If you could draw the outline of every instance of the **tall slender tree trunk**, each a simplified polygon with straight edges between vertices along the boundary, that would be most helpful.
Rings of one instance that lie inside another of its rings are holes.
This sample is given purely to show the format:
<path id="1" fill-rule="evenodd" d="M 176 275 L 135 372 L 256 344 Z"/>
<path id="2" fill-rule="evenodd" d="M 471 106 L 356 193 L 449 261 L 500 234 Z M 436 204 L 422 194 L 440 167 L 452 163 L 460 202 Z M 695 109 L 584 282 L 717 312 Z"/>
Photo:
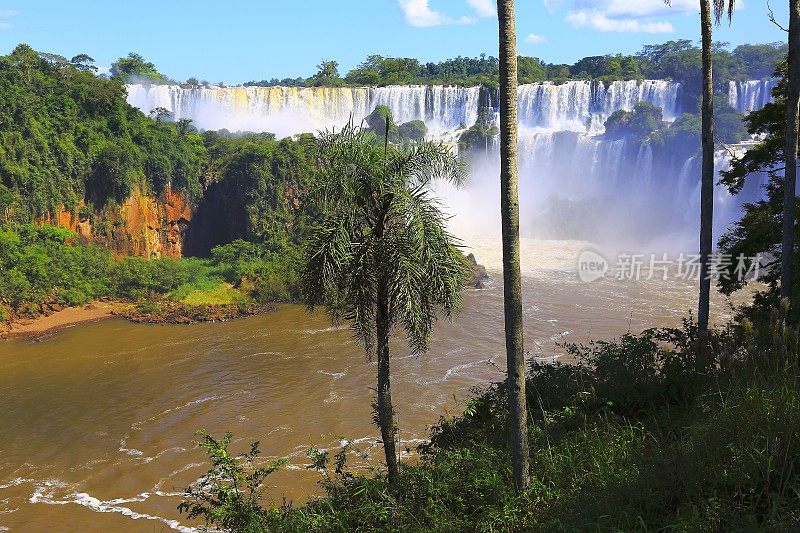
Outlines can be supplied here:
<path id="1" fill-rule="evenodd" d="M 517 161 L 517 60 L 514 0 L 498 0 L 500 73 L 501 161 L 501 209 L 504 277 L 504 301 L 507 362 L 507 384 L 509 399 L 514 478 L 518 490 L 526 488 L 529 483 L 527 415 L 525 385 L 525 365 L 523 337 L 519 226 L 518 166 Z"/>
<path id="2" fill-rule="evenodd" d="M 702 160 L 701 183 L 700 230 L 699 244 L 701 260 L 698 319 L 699 330 L 702 334 L 707 331 L 709 320 L 710 296 L 711 281 L 708 274 L 713 244 L 713 208 L 714 186 L 714 144 L 713 99 L 712 44 L 711 0 L 701 0 L 702 63 L 703 79 L 702 106 L 701 112 L 702 126 Z"/>
<path id="3" fill-rule="evenodd" d="M 800 118 L 798 114 L 800 103 L 800 0 L 790 0 L 790 18 L 789 29 L 787 123 L 785 153 L 783 231 L 781 259 L 781 297 L 791 299 L 792 293 L 795 231 L 795 208 L 798 153 L 798 130 L 800 130 Z"/>
<path id="4" fill-rule="evenodd" d="M 398 464 L 395 441 L 396 428 L 394 422 L 394 415 L 391 397 L 390 374 L 390 363 L 389 340 L 390 328 L 388 308 L 388 298 L 384 284 L 381 284 L 378 291 L 376 324 L 378 369 L 377 374 L 377 402 L 378 420 L 384 447 L 389 483 L 393 485 L 398 475 Z"/>

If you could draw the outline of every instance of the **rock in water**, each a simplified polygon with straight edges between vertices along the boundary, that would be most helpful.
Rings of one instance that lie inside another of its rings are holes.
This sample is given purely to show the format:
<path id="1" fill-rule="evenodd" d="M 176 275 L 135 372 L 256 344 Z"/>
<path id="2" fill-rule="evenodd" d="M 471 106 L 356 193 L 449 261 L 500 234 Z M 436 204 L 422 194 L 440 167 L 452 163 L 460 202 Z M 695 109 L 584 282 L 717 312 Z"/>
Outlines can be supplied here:
<path id="1" fill-rule="evenodd" d="M 478 264 L 476 259 L 473 253 L 469 253 L 466 257 L 469 263 L 471 271 L 470 277 L 468 279 L 466 285 L 471 286 L 477 289 L 482 289 L 484 287 L 483 281 L 489 278 L 486 268 L 482 265 Z"/>

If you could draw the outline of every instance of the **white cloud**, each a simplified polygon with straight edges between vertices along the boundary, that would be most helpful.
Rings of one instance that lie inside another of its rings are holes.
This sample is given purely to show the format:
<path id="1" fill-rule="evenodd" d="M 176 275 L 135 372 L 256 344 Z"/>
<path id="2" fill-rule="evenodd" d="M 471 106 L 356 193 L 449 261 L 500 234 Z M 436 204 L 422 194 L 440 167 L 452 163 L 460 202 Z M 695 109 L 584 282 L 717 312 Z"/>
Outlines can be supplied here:
<path id="1" fill-rule="evenodd" d="M 453 18 L 441 12 L 433 10 L 429 4 L 429 0 L 397 0 L 403 14 L 405 22 L 410 26 L 417 27 L 428 27 L 458 24 L 468 24 L 475 23 L 476 19 L 472 17 L 467 17 Z"/>
<path id="2" fill-rule="evenodd" d="M 2 19 L 10 19 L 18 15 L 18 12 L 11 10 L 0 10 L 0 31 L 4 30 L 8 30 L 13 28 L 12 24 L 6 20 Z"/>
<path id="3" fill-rule="evenodd" d="M 660 33 L 670 33 L 674 31 L 673 25 L 663 18 L 672 15 L 698 14 L 699 8 L 698 0 L 672 0 L 670 5 L 666 5 L 663 0 L 571 0 L 571 7 L 567 12 L 565 20 L 573 26 L 579 28 L 588 28 L 603 32 Z M 544 6 L 552 12 L 564 2 L 564 0 L 543 0 Z M 745 0 L 737 0 L 736 10 L 743 8 Z"/>
<path id="4" fill-rule="evenodd" d="M 695 0 L 671 0 L 671 6 L 667 5 L 661 0 L 574 0 L 574 12 L 599 12 L 611 18 L 636 18 L 649 17 L 673 14 L 682 14 L 690 12 L 699 12 L 699 3 Z"/>
<path id="5" fill-rule="evenodd" d="M 565 20 L 573 26 L 577 28 L 589 28 L 603 32 L 655 33 L 670 33 L 674 31 L 672 24 L 668 22 L 661 22 L 649 20 L 638 20 L 637 18 L 623 17 L 611 17 L 600 11 L 575 11 L 568 13 Z"/>
<path id="6" fill-rule="evenodd" d="M 547 40 L 544 36 L 536 34 L 528 34 L 524 39 L 525 42 L 531 44 L 543 44 L 547 42 Z"/>
<path id="7" fill-rule="evenodd" d="M 473 9 L 478 16 L 486 18 L 496 16 L 496 3 L 492 0 L 467 0 L 467 2 Z"/>

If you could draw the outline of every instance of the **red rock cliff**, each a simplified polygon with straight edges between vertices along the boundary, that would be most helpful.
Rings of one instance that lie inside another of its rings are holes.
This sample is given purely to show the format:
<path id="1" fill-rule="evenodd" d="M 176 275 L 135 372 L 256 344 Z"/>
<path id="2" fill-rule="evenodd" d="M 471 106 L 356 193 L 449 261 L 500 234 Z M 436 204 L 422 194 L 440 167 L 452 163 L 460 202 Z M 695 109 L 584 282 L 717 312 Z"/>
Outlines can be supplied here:
<path id="1" fill-rule="evenodd" d="M 193 213 L 192 206 L 182 194 L 168 189 L 163 194 L 154 197 L 135 191 L 127 201 L 121 205 L 108 206 L 89 219 L 81 220 L 79 214 L 64 210 L 42 221 L 71 229 L 87 241 L 105 245 L 117 255 L 136 255 L 150 258 L 161 257 L 181 257 L 183 253 L 183 243 L 186 230 Z"/>

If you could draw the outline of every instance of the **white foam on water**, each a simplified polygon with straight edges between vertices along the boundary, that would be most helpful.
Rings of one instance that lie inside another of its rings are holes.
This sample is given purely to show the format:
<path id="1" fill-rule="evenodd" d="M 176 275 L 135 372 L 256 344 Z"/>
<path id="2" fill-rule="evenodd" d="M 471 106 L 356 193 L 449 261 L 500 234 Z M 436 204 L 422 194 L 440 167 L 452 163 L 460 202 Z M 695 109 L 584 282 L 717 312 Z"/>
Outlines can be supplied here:
<path id="1" fill-rule="evenodd" d="M 321 370 L 316 371 L 323 375 L 331 376 L 332 377 L 336 380 L 347 375 L 347 371 L 346 370 L 342 372 L 329 372 Z"/>
<path id="2" fill-rule="evenodd" d="M 100 500 L 85 493 L 77 493 L 70 495 L 72 501 L 64 501 L 64 503 L 74 503 L 90 509 L 96 512 L 107 513 L 117 513 L 135 520 L 146 520 L 157 521 L 163 523 L 172 529 L 184 533 L 196 533 L 200 531 L 199 529 L 182 525 L 179 521 L 142 513 L 135 512 L 129 508 L 116 504 L 111 501 L 105 502 Z"/>
<path id="3" fill-rule="evenodd" d="M 22 484 L 30 483 L 34 483 L 34 480 L 25 478 L 17 477 L 4 484 L 0 484 L 0 490 L 15 487 Z"/>
<path id="4" fill-rule="evenodd" d="M 314 335 L 316 334 L 333 332 L 342 329 L 342 328 L 334 326 L 329 326 L 331 327 L 312 329 L 305 329 L 300 331 L 305 334 Z"/>
<path id="5" fill-rule="evenodd" d="M 128 436 L 127 435 L 121 439 L 120 438 L 118 452 L 126 454 L 132 456 L 143 456 L 143 452 L 137 449 L 127 448 L 126 445 Z"/>
<path id="6" fill-rule="evenodd" d="M 29 499 L 29 503 L 33 504 L 40 503 L 45 503 L 55 505 L 64 505 L 70 503 L 69 501 L 61 501 L 54 498 L 55 489 L 69 487 L 70 485 L 57 479 L 49 479 L 37 483 L 33 493 Z"/>
<path id="7" fill-rule="evenodd" d="M 445 382 L 452 377 L 467 369 L 482 366 L 491 365 L 494 361 L 491 359 L 483 359 L 478 361 L 474 361 L 455 366 L 447 370 L 443 377 L 432 380 L 421 381 L 421 385 L 427 385 Z"/>
<path id="8" fill-rule="evenodd" d="M 123 505 L 127 504 L 144 502 L 150 498 L 151 493 L 145 492 L 129 498 L 117 498 L 105 501 L 98 499 L 84 492 L 70 492 L 62 498 L 56 498 L 55 493 L 57 489 L 68 489 L 73 486 L 58 479 L 49 479 L 37 483 L 33 493 L 29 499 L 29 504 L 64 505 L 76 504 L 101 513 L 116 513 L 130 518 L 134 520 L 144 520 L 161 522 L 176 531 L 184 533 L 196 533 L 200 531 L 196 528 L 182 525 L 179 521 L 153 515 L 137 512 Z M 157 491 L 153 493 L 159 496 L 173 496 L 182 495 L 182 493 L 170 493 Z"/>

